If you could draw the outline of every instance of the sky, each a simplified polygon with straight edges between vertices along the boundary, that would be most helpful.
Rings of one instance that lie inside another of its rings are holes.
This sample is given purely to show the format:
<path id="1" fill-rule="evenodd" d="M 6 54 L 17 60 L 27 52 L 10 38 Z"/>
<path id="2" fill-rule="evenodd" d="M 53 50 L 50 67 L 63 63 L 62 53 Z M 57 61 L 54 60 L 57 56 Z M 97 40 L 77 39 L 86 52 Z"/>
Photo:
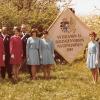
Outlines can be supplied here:
<path id="1" fill-rule="evenodd" d="M 98 14 L 96 15 L 100 15 L 100 0 L 72 0 L 72 6 L 75 10 L 76 14 L 82 16 L 94 15 Z M 65 0 L 67 1 L 69 0 Z M 63 3 L 62 4 L 63 6 Z M 97 8 L 97 9 L 96 10 L 96 8 Z M 62 9 L 61 8 L 61 10 L 62 10 Z"/>

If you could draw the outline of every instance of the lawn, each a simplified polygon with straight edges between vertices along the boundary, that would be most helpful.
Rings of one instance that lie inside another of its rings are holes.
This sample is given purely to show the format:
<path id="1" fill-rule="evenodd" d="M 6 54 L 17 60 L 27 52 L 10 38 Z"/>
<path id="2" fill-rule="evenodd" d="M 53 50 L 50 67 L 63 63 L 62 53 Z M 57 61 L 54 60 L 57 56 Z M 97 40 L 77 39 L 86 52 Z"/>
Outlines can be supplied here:
<path id="1" fill-rule="evenodd" d="M 20 76 L 22 80 L 17 84 L 13 85 L 8 79 L 4 80 L 1 82 L 0 83 L 0 100 L 100 100 L 100 77 L 97 84 L 93 84 L 92 81 L 91 73 L 90 72 L 85 65 L 85 62 L 83 61 L 77 61 L 72 64 L 62 65 L 55 65 L 55 68 L 52 69 L 52 76 L 51 80 L 44 80 L 40 77 L 39 78 L 38 80 L 32 81 L 28 78 L 30 76 L 27 74 L 21 74 Z M 42 75 L 42 73 L 39 73 L 38 76 L 43 76 Z"/>

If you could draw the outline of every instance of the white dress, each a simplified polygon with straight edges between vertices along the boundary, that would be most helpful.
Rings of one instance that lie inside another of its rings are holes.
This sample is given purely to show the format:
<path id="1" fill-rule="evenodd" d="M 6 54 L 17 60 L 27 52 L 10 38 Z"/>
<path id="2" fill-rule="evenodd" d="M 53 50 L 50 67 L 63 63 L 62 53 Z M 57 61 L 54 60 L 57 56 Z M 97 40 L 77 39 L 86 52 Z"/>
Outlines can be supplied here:
<path id="1" fill-rule="evenodd" d="M 88 48 L 87 57 L 87 62 L 86 62 L 89 69 L 93 69 L 97 67 L 99 65 L 95 65 L 98 64 L 99 58 L 99 46 L 97 42 L 95 40 L 94 42 L 90 41 L 88 44 Z"/>

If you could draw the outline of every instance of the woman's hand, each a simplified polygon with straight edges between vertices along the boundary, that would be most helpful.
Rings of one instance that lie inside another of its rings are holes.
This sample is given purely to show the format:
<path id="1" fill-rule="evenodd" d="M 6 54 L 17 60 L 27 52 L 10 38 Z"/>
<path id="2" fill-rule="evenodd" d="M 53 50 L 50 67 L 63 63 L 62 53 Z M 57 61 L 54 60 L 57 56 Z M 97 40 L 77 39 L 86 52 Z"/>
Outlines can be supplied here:
<path id="1" fill-rule="evenodd" d="M 5 61 L 5 54 L 3 54 L 3 61 Z"/>
<path id="2" fill-rule="evenodd" d="M 96 59 L 95 65 L 98 65 L 98 61 Z"/>
<path id="3" fill-rule="evenodd" d="M 42 59 L 42 56 L 40 54 L 40 59 Z"/>
<path id="4" fill-rule="evenodd" d="M 14 59 L 14 54 L 11 54 L 11 58 Z"/>

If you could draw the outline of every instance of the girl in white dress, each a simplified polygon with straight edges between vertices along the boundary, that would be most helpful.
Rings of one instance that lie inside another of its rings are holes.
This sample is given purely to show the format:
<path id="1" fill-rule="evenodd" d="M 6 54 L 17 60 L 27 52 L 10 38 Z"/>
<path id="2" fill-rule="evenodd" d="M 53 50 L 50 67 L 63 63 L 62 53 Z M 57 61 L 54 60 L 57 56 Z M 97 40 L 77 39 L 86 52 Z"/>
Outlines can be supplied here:
<path id="1" fill-rule="evenodd" d="M 90 43 L 89 41 L 88 46 L 87 59 L 87 65 L 90 70 L 91 70 L 93 78 L 93 81 L 94 83 L 98 81 L 98 67 L 99 53 L 99 46 L 97 42 L 95 41 L 96 35 L 96 33 L 95 32 L 91 32 L 89 35 L 90 37 Z"/>

